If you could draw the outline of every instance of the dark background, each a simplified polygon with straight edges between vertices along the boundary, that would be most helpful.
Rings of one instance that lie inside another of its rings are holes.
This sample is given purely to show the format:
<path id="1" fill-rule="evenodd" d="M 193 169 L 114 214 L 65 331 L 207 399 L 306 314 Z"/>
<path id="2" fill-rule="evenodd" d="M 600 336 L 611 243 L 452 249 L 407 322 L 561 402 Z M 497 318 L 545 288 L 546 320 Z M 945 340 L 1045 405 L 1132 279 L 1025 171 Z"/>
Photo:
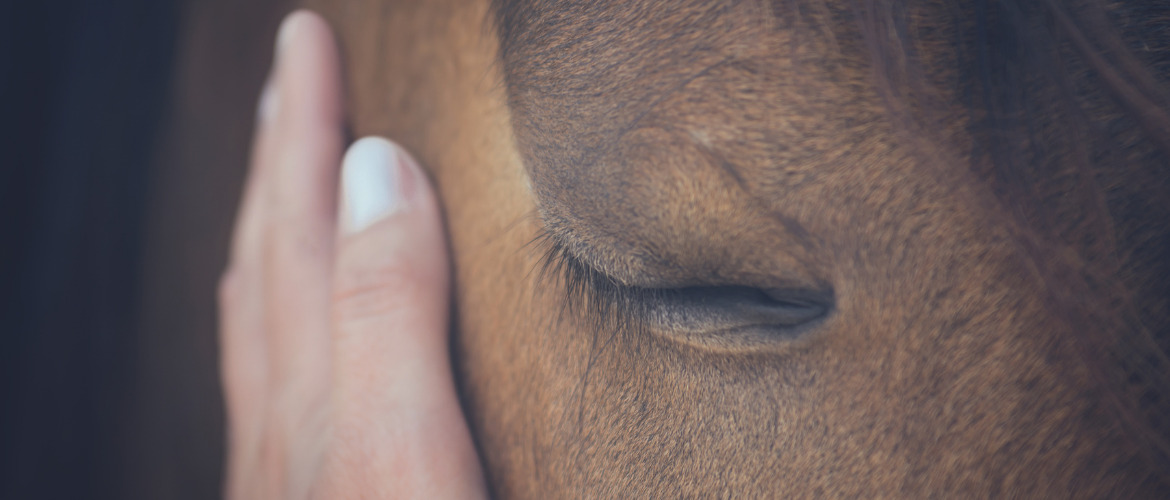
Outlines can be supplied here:
<path id="1" fill-rule="evenodd" d="M 265 75 L 276 25 L 291 2 L 283 0 L 0 0 L 0 378 L 0 499 L 73 498 L 216 498 L 219 494 L 223 423 L 216 376 L 214 294 L 245 164 L 255 95 Z"/>

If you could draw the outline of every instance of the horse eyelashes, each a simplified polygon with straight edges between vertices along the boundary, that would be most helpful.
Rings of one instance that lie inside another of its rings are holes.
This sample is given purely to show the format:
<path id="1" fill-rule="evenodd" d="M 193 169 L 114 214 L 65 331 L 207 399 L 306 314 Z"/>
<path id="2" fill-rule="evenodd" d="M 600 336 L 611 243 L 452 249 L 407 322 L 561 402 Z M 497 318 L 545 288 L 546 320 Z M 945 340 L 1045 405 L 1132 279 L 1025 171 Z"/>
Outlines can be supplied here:
<path id="1" fill-rule="evenodd" d="M 543 227 L 541 232 L 534 240 L 543 250 L 538 266 L 540 270 L 539 280 L 549 284 L 554 289 L 560 289 L 562 313 L 586 322 L 595 328 L 612 328 L 623 330 L 640 325 L 638 313 L 648 296 L 653 295 L 654 290 L 631 287 L 624 285 L 580 260 L 561 243 L 558 238 Z"/>

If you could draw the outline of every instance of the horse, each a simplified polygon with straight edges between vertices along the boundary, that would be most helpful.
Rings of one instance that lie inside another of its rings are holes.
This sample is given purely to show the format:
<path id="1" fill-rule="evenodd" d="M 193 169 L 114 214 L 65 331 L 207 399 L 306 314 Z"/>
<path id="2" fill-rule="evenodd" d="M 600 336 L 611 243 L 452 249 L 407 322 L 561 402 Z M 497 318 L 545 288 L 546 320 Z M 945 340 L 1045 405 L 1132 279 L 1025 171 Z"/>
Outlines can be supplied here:
<path id="1" fill-rule="evenodd" d="M 431 168 L 446 208 L 456 272 L 456 358 L 467 410 L 496 493 L 502 497 L 619 496 L 1155 496 L 1165 492 L 1166 259 L 1165 96 L 1157 69 L 1167 42 L 1156 28 L 1163 18 L 1134 6 L 988 3 L 619 2 L 399 2 L 385 7 L 315 5 L 338 23 L 350 58 L 355 131 L 384 133 L 403 142 Z"/>
<path id="2" fill-rule="evenodd" d="M 338 2 L 308 1 L 336 25 L 345 51 L 354 131 L 398 139 L 430 169 L 443 201 L 455 271 L 454 355 L 462 399 L 495 495 L 502 498 L 625 497 L 1168 497 L 1170 388 L 1170 188 L 1169 7 L 1141 3 L 857 0 L 397 1 Z"/>

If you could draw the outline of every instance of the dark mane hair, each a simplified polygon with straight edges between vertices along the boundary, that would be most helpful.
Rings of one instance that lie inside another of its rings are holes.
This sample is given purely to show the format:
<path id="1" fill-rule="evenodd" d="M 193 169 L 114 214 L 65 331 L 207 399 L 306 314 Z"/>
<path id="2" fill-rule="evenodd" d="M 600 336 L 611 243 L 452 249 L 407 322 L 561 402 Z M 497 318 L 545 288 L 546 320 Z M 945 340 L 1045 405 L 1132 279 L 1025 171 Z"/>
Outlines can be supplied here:
<path id="1" fill-rule="evenodd" d="M 1048 291 L 1047 304 L 1061 317 L 1116 413 L 1134 437 L 1148 448 L 1164 478 L 1170 475 L 1170 370 L 1170 230 L 1170 96 L 1165 87 L 1170 70 L 1170 4 L 1137 1 L 1108 5 L 1090 1 L 1061 2 L 1054 0 L 1030 2 L 975 1 L 969 6 L 950 5 L 950 13 L 974 12 L 974 18 L 950 18 L 955 44 L 961 48 L 959 73 L 974 144 L 969 168 L 988 182 L 1005 210 L 1016 220 L 1018 241 Z M 912 133 L 926 134 L 940 117 L 931 115 L 933 90 L 917 55 L 923 53 L 920 13 L 902 0 L 858 0 L 855 15 L 872 56 L 877 86 L 892 110 Z"/>
<path id="2" fill-rule="evenodd" d="M 1101 397 L 1114 409 L 1120 423 L 1151 453 L 1162 480 L 1170 480 L 1170 271 L 1170 90 L 1170 3 L 1127 0 L 1112 3 L 1090 0 L 946 0 L 912 3 L 905 0 L 848 0 L 832 7 L 855 22 L 874 71 L 874 85 L 907 136 L 949 158 L 966 158 L 971 171 L 991 188 L 998 205 L 986 208 L 1008 214 L 1025 263 L 1049 293 L 1044 299 L 1096 377 Z M 503 59 L 530 22 L 522 1 L 493 1 Z M 932 135 L 942 121 L 955 118 L 940 111 L 946 104 L 937 99 L 942 94 L 960 95 L 973 144 L 956 146 Z M 957 48 L 956 82 L 938 82 L 926 57 L 939 42 Z M 778 12 L 792 7 L 796 0 L 758 0 Z M 941 168 L 954 168 L 954 162 L 935 162 Z M 938 89 L 953 83 L 960 89 Z"/>

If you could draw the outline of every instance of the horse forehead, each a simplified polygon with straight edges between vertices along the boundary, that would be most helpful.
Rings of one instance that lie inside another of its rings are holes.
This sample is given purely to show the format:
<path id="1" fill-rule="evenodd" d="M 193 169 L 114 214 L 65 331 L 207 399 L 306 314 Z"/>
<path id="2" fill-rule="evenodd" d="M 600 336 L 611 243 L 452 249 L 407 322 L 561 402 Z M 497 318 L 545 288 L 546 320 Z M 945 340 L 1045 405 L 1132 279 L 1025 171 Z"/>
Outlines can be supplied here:
<path id="1" fill-rule="evenodd" d="M 862 139 L 860 133 L 840 134 L 844 127 L 871 121 L 880 114 L 880 101 L 871 93 L 859 92 L 869 71 L 854 51 L 841 50 L 843 41 L 824 30 L 797 28 L 794 21 L 767 8 L 766 3 L 681 2 L 636 2 L 560 3 L 530 2 L 520 13 L 502 14 L 503 60 L 518 145 L 544 209 L 574 205 L 577 212 L 592 210 L 597 199 L 612 203 L 621 190 L 614 188 L 659 163 L 626 161 L 629 139 L 645 128 L 661 129 L 713 156 L 757 187 L 767 179 L 795 177 L 789 170 L 812 158 L 829 156 Z M 823 25 L 835 26 L 830 12 L 823 8 Z"/>

